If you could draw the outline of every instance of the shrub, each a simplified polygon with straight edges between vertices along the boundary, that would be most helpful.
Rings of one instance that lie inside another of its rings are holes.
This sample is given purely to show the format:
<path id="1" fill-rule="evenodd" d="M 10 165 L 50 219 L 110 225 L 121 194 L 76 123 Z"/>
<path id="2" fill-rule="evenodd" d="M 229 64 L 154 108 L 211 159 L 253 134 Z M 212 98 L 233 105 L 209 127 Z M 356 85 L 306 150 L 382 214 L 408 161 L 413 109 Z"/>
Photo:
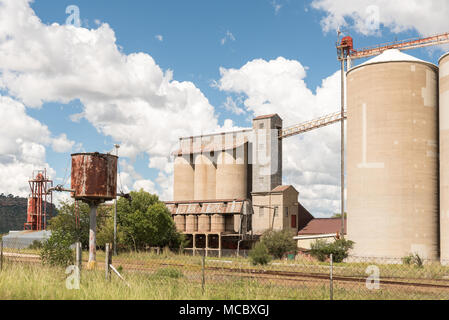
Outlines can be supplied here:
<path id="1" fill-rule="evenodd" d="M 258 242 L 249 253 L 250 260 L 253 265 L 264 265 L 268 264 L 271 260 L 271 256 L 266 245 L 262 242 Z"/>
<path id="2" fill-rule="evenodd" d="M 61 266 L 65 267 L 74 263 L 74 254 L 71 248 L 72 243 L 72 239 L 71 235 L 60 231 L 56 231 L 52 233 L 50 238 L 43 243 L 42 249 L 40 254 L 43 263 L 48 264 L 52 266 Z"/>
<path id="3" fill-rule="evenodd" d="M 28 249 L 42 249 L 43 246 L 41 241 L 37 240 L 34 240 L 30 246 L 29 245 Z"/>
<path id="4" fill-rule="evenodd" d="M 285 255 L 292 252 L 296 253 L 297 248 L 297 244 L 290 232 L 288 230 L 278 231 L 269 230 L 264 233 L 261 238 L 261 242 L 263 242 L 268 250 L 269 254 L 276 258 L 281 259 Z"/>
<path id="5" fill-rule="evenodd" d="M 158 277 L 163 277 L 176 279 L 181 278 L 183 277 L 183 273 L 179 270 L 174 268 L 160 268 L 162 269 L 158 269 L 154 275 Z"/>
<path id="6" fill-rule="evenodd" d="M 325 261 L 329 258 L 332 253 L 333 257 L 333 261 L 337 263 L 341 262 L 349 255 L 349 250 L 353 248 L 354 242 L 350 240 L 343 239 L 339 239 L 331 243 L 328 243 L 324 240 L 317 240 L 311 244 L 311 248 L 310 253 L 313 257 L 317 258 L 320 261 Z"/>
<path id="7" fill-rule="evenodd" d="M 414 253 L 416 254 L 409 254 L 409 255 L 402 258 L 402 260 L 403 264 L 408 265 L 414 265 L 420 268 L 421 267 L 423 267 L 424 262 L 422 258 L 418 255 L 420 254 Z"/>

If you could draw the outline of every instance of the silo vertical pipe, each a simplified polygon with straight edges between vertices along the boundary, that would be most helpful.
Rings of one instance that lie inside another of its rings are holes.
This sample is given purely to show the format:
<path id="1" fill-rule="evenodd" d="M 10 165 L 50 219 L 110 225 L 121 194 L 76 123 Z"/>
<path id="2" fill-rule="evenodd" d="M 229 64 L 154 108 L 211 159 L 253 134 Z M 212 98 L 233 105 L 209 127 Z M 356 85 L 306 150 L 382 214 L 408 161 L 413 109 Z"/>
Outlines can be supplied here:
<path id="1" fill-rule="evenodd" d="M 446 265 L 449 264 L 449 53 L 447 53 L 441 57 L 439 61 L 440 70 L 439 75 L 439 135 L 440 157 L 440 257 L 441 263 Z"/>

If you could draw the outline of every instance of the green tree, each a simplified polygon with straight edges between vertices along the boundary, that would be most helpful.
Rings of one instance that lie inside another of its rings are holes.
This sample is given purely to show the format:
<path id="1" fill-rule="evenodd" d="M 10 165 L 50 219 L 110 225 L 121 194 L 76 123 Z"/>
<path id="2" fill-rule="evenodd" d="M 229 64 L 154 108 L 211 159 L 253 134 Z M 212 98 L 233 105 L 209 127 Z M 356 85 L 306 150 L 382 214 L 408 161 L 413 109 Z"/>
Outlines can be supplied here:
<path id="1" fill-rule="evenodd" d="M 66 233 L 71 237 L 73 243 L 79 240 L 82 244 L 87 249 L 89 241 L 89 223 L 90 210 L 88 204 L 81 202 L 78 203 L 79 221 L 79 227 L 76 223 L 76 217 L 75 202 L 62 202 L 58 209 L 59 211 L 58 216 L 52 218 L 49 222 L 49 228 L 52 232 L 59 231 Z M 100 231 L 106 219 L 106 217 L 111 215 L 111 208 L 106 206 L 99 206 L 97 210 L 97 232 Z"/>
<path id="2" fill-rule="evenodd" d="M 138 192 L 131 192 L 131 201 L 123 198 L 119 199 L 117 206 L 117 219 L 123 233 L 123 241 L 127 246 L 136 250 L 142 249 L 146 246 L 156 246 L 160 247 L 169 246 L 173 248 L 179 248 L 183 242 L 183 238 L 181 234 L 177 232 L 172 218 L 164 203 L 160 202 L 158 197 L 142 190 Z"/>
<path id="3" fill-rule="evenodd" d="M 65 267 L 74 263 L 74 251 L 70 248 L 73 243 L 71 235 L 60 230 L 53 232 L 49 239 L 44 242 L 42 249 L 40 253 L 43 264 L 48 264 L 52 266 L 60 266 Z"/>
<path id="4" fill-rule="evenodd" d="M 336 213 L 330 218 L 341 218 L 341 213 Z M 347 212 L 345 212 L 344 215 L 345 218 L 347 218 Z"/>
<path id="5" fill-rule="evenodd" d="M 292 235 L 288 230 L 275 231 L 273 230 L 268 230 L 262 234 L 261 241 L 267 248 L 269 253 L 276 258 L 280 259 L 286 254 L 290 252 L 296 253 L 297 248 L 297 244 Z"/>
<path id="6" fill-rule="evenodd" d="M 97 242 L 97 246 L 101 247 L 105 247 L 106 244 L 109 243 L 111 244 L 114 243 L 114 220 L 113 215 L 112 215 L 105 218 L 104 221 L 99 229 L 98 229 L 96 241 Z M 117 223 L 117 245 L 118 247 L 122 244 L 124 243 L 124 237 L 121 226 Z"/>

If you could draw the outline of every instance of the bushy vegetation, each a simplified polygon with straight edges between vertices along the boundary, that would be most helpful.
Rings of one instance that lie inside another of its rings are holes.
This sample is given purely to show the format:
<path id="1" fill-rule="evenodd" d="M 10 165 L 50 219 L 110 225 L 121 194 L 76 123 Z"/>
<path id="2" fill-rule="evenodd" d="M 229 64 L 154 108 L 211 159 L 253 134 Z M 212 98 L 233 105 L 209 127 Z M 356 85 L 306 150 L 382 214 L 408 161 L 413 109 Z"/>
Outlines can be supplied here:
<path id="1" fill-rule="evenodd" d="M 60 266 L 65 267 L 74 263 L 74 253 L 71 247 L 73 238 L 70 234 L 59 231 L 54 231 L 48 240 L 43 243 L 42 249 L 40 254 L 43 264 L 47 264 L 51 266 Z"/>
<path id="2" fill-rule="evenodd" d="M 42 249 L 43 245 L 41 241 L 38 240 L 34 240 L 30 246 L 27 248 L 30 249 L 35 250 Z"/>
<path id="3" fill-rule="evenodd" d="M 89 242 L 89 218 L 90 212 L 88 204 L 81 202 L 78 203 L 78 210 L 76 210 L 76 206 L 74 202 L 62 202 L 59 208 L 59 215 L 49 220 L 49 229 L 53 232 L 51 233 L 58 231 L 67 234 L 71 239 L 72 243 L 78 242 L 82 243 L 83 248 L 88 248 Z M 111 216 L 112 208 L 105 206 L 99 206 L 97 210 L 97 233 L 100 233 L 108 216 Z M 79 217 L 79 223 L 76 222 L 76 211 L 78 211 Z"/>
<path id="4" fill-rule="evenodd" d="M 253 249 L 249 252 L 249 256 L 251 264 L 256 265 L 264 265 L 268 264 L 271 260 L 272 258 L 266 246 L 263 242 L 259 242 L 254 245 Z"/>
<path id="5" fill-rule="evenodd" d="M 317 239 L 311 246 L 310 254 L 314 257 L 321 261 L 325 261 L 330 258 L 331 253 L 332 254 L 334 262 L 338 263 L 343 261 L 347 256 L 348 258 L 349 250 L 353 248 L 354 242 L 350 240 L 343 239 L 339 239 L 333 242 L 329 243 L 322 239 Z"/>
<path id="6" fill-rule="evenodd" d="M 269 254 L 278 259 L 282 259 L 286 254 L 291 253 L 296 253 L 297 248 L 297 244 L 293 237 L 291 233 L 287 230 L 278 231 L 268 230 L 263 234 L 261 238 L 261 242 L 265 245 L 268 250 Z"/>
<path id="7" fill-rule="evenodd" d="M 184 277 L 183 272 L 175 268 L 173 268 L 167 267 L 169 268 L 162 268 L 157 270 L 154 275 L 156 277 L 169 278 L 178 279 Z"/>
<path id="8" fill-rule="evenodd" d="M 177 231 L 174 222 L 169 212 L 164 203 L 160 201 L 158 197 L 142 190 L 138 192 L 131 192 L 129 200 L 121 197 L 117 202 L 117 245 L 118 249 L 133 250 L 137 251 L 150 247 L 161 247 L 180 248 L 184 242 L 184 236 Z M 61 232 L 67 235 L 71 239 L 72 243 L 80 241 L 84 248 L 88 248 L 89 236 L 89 206 L 85 203 L 80 202 L 78 210 L 79 216 L 79 224 L 76 223 L 76 215 L 75 204 L 66 202 L 60 206 L 58 216 L 50 220 L 49 227 L 53 232 Z M 114 239 L 114 206 L 99 206 L 97 212 L 97 246 L 103 249 L 106 243 L 113 243 Z"/>
<path id="9" fill-rule="evenodd" d="M 419 254 L 415 253 L 416 254 L 410 254 L 402 258 L 402 260 L 403 264 L 408 265 L 414 265 L 420 268 L 423 267 L 424 262 L 422 258 L 421 258 Z"/>
<path id="10" fill-rule="evenodd" d="M 123 198 L 119 199 L 117 205 L 117 221 L 121 228 L 123 240 L 123 244 L 129 248 L 137 251 L 148 247 L 163 247 L 168 246 L 171 248 L 178 248 L 182 246 L 184 240 L 183 235 L 177 231 L 173 220 L 165 204 L 161 202 L 157 196 L 148 193 L 142 190 L 138 192 L 131 192 L 131 201 Z"/>

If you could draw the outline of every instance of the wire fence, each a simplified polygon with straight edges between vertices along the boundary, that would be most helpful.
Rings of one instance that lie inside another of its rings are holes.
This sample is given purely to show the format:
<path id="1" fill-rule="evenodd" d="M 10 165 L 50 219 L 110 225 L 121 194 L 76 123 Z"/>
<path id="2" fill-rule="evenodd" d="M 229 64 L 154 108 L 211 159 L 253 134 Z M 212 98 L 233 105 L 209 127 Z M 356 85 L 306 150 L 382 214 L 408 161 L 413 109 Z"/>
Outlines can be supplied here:
<path id="1" fill-rule="evenodd" d="M 284 259 L 274 260 L 265 265 L 253 265 L 245 252 L 240 251 L 238 257 L 235 250 L 224 250 L 219 254 L 199 249 L 194 252 L 190 250 L 175 252 L 168 249 L 152 248 L 142 252 L 120 252 L 114 257 L 109 247 L 104 250 L 98 250 L 96 269 L 104 272 L 105 276 L 100 281 L 110 281 L 117 278 L 132 289 L 145 281 L 161 292 L 176 292 L 185 299 L 203 297 L 207 299 L 361 299 L 392 299 L 396 300 L 425 299 L 449 299 L 449 267 L 434 261 L 428 261 L 413 256 L 399 259 L 354 257 L 350 256 L 341 262 L 331 257 L 325 261 L 319 261 L 306 254 L 290 255 Z M 33 243 L 17 242 L 0 241 L 1 269 L 14 268 L 18 264 L 26 264 L 38 269 L 42 264 L 39 244 Z M 82 273 L 87 272 L 88 251 L 75 250 L 75 245 L 73 251 L 74 261 L 78 261 Z M 75 257 L 78 251 L 79 259 Z"/>

